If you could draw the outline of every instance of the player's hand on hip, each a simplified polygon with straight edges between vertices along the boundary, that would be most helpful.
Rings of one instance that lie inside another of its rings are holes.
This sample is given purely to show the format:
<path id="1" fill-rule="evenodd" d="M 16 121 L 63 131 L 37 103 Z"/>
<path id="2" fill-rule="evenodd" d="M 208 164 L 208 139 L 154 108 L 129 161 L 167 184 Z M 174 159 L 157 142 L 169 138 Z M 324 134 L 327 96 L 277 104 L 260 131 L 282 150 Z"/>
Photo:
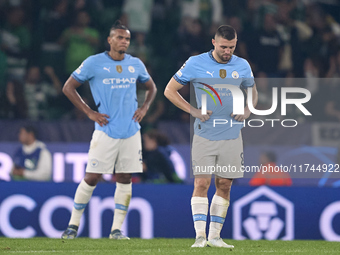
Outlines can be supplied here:
<path id="1" fill-rule="evenodd" d="M 134 114 L 133 118 L 135 121 L 136 122 L 141 122 L 145 115 L 146 115 L 147 109 L 146 107 L 142 106 L 142 107 L 137 109 Z"/>
<path id="2" fill-rule="evenodd" d="M 251 113 L 249 109 L 247 108 L 245 108 L 244 113 L 245 114 L 241 114 L 235 115 L 233 114 L 229 115 L 237 121 L 242 122 L 246 119 L 249 118 L 249 117 Z"/>
<path id="3" fill-rule="evenodd" d="M 109 121 L 108 120 L 109 116 L 107 114 L 103 114 L 95 111 L 92 111 L 92 112 L 88 114 L 88 117 L 92 120 L 96 122 L 102 127 L 103 125 L 107 125 Z"/>
<path id="4" fill-rule="evenodd" d="M 210 119 L 210 116 L 213 112 L 211 110 L 207 110 L 207 114 L 204 115 L 202 114 L 200 109 L 197 109 L 193 107 L 191 107 L 190 112 L 191 115 L 195 118 L 201 119 L 199 120 L 202 122 L 204 122 Z"/>

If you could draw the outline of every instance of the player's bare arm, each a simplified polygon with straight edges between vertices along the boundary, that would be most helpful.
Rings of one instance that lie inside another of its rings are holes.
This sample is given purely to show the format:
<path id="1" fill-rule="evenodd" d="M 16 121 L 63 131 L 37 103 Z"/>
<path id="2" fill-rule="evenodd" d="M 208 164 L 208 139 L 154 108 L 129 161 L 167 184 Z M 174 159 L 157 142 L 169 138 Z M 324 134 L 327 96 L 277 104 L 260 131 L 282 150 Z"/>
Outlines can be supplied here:
<path id="1" fill-rule="evenodd" d="M 155 97 L 157 90 L 156 86 L 154 82 L 150 76 L 150 79 L 146 82 L 143 84 L 147 87 L 146 88 L 145 100 L 142 106 L 135 111 L 133 118 L 136 121 L 141 122 L 148 110 Z"/>
<path id="2" fill-rule="evenodd" d="M 62 90 L 63 92 L 74 105 L 88 116 L 88 118 L 96 122 L 101 126 L 108 124 L 108 120 L 109 116 L 107 114 L 103 114 L 95 111 L 90 108 L 83 100 L 79 94 L 76 89 L 82 84 L 77 81 L 71 76 L 70 76 L 68 80 L 66 82 Z"/>
<path id="3" fill-rule="evenodd" d="M 236 120 L 241 122 L 250 117 L 251 111 L 249 110 L 248 103 L 248 99 L 244 110 L 244 114 L 242 115 L 235 115 L 231 114 L 232 117 Z M 254 86 L 252 88 L 252 101 L 254 108 L 256 107 L 258 100 L 258 94 L 256 86 L 256 84 L 254 84 Z M 246 92 L 247 94 L 247 89 Z"/>
<path id="4" fill-rule="evenodd" d="M 183 88 L 183 85 L 179 83 L 173 78 L 171 78 L 165 89 L 164 94 L 174 105 L 186 112 L 191 114 L 194 118 L 198 118 L 203 122 L 204 122 L 209 119 L 211 114 L 212 114 L 212 111 L 208 110 L 206 115 L 202 115 L 200 110 L 190 105 L 178 92 L 179 90 Z"/>

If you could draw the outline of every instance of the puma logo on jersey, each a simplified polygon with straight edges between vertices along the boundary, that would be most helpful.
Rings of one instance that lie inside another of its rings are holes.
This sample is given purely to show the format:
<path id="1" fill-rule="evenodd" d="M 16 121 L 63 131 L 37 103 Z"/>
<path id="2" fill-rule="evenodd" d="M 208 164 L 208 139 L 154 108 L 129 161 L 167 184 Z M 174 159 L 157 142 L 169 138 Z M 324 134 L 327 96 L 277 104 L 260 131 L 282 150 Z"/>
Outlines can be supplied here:
<path id="1" fill-rule="evenodd" d="M 110 71 L 110 67 L 108 68 L 104 67 L 103 69 L 108 71 L 109 73 Z"/>
<path id="2" fill-rule="evenodd" d="M 214 71 L 210 73 L 209 71 L 205 72 L 209 74 L 213 77 L 213 75 Z"/>

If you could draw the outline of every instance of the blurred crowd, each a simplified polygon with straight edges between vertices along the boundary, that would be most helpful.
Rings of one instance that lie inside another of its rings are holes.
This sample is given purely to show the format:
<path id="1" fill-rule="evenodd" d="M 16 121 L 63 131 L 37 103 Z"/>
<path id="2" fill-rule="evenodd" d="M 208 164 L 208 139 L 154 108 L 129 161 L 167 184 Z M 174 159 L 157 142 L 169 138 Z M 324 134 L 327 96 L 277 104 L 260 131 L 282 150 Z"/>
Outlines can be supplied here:
<path id="1" fill-rule="evenodd" d="M 238 43 L 235 54 L 248 60 L 252 67 L 259 91 L 258 109 L 268 109 L 271 105 L 271 88 L 278 85 L 264 78 L 281 78 L 280 86 L 294 86 L 295 78 L 305 78 L 303 85 L 313 94 L 310 104 L 314 116 L 306 119 L 298 109 L 287 110 L 290 117 L 298 118 L 302 121 L 340 121 L 340 85 L 336 82 L 322 82 L 320 78 L 340 78 L 340 3 L 335 1 L 287 0 L 105 0 L 0 0 L 0 119 L 58 120 L 71 119 L 84 121 L 88 119 L 72 105 L 61 92 L 62 86 L 71 73 L 89 56 L 109 49 L 106 40 L 111 25 L 118 19 L 128 26 L 132 34 L 131 44 L 128 53 L 138 57 L 145 63 L 158 88 L 159 92 L 152 107 L 142 123 L 145 129 L 155 128 L 160 120 L 175 120 L 188 123 L 190 117 L 164 99 L 162 91 L 171 77 L 190 56 L 212 49 L 211 40 L 218 26 L 222 24 L 231 24 L 238 32 Z M 88 86 L 81 86 L 79 92 L 91 107 L 95 107 Z M 189 85 L 179 92 L 189 101 L 190 97 Z M 143 98 L 143 87 L 138 90 Z"/>

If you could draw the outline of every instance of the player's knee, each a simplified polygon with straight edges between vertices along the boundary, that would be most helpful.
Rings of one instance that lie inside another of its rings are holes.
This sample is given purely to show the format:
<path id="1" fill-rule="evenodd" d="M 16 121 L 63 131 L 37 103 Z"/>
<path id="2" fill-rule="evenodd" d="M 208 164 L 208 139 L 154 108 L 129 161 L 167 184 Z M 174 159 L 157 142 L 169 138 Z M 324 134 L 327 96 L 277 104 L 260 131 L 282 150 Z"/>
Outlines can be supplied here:
<path id="1" fill-rule="evenodd" d="M 195 181 L 195 189 L 198 190 L 203 191 L 207 191 L 209 188 L 211 180 L 210 179 L 202 178 L 196 178 Z"/>
<path id="2" fill-rule="evenodd" d="M 86 173 L 84 179 L 87 184 L 91 186 L 96 186 L 99 181 L 100 180 L 102 175 L 100 174 L 90 173 Z"/>
<path id="3" fill-rule="evenodd" d="M 231 189 L 232 181 L 228 179 L 217 178 L 216 181 L 216 188 L 226 194 L 229 194 Z"/>
<path id="4" fill-rule="evenodd" d="M 131 179 L 132 175 L 130 174 L 122 173 L 118 173 L 120 174 L 116 174 L 116 182 L 124 184 L 128 184 L 131 183 Z"/>
<path id="5" fill-rule="evenodd" d="M 230 194 L 231 189 L 230 185 L 229 187 L 227 186 L 221 186 L 217 189 L 219 190 L 224 194 L 228 195 L 229 194 Z"/>

